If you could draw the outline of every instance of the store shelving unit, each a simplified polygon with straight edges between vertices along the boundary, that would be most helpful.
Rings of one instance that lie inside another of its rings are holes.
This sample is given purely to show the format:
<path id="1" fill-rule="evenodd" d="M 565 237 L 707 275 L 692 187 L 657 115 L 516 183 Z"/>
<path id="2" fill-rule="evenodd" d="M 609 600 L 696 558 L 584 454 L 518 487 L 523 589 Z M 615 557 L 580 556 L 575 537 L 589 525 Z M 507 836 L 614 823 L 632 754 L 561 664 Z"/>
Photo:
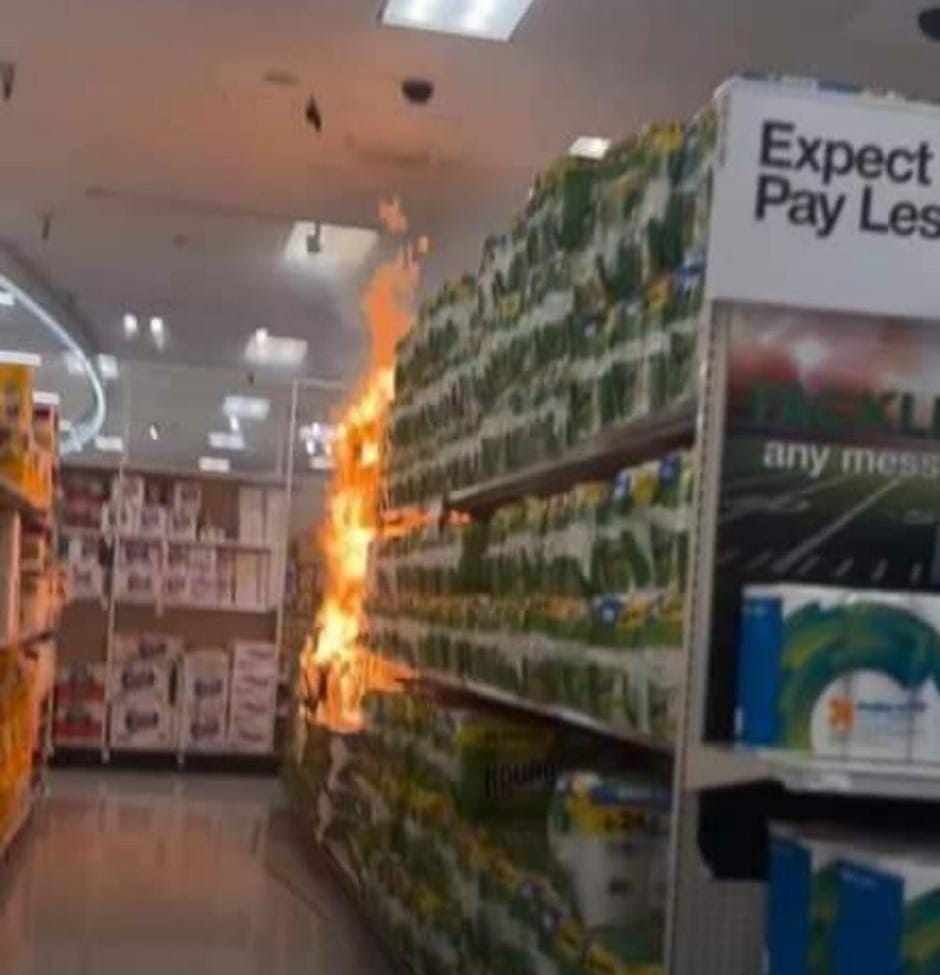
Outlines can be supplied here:
<path id="1" fill-rule="evenodd" d="M 937 311 L 928 267 L 933 256 L 886 239 L 882 248 L 850 221 L 825 243 L 787 222 L 761 221 L 755 217 L 753 193 L 762 174 L 760 148 L 765 119 L 788 119 L 801 131 L 852 134 L 851 117 L 875 140 L 929 139 L 937 120 L 937 108 L 817 86 L 736 82 L 719 95 L 721 157 L 717 164 L 707 293 L 711 300 L 703 321 L 695 503 L 686 618 L 686 672 L 682 732 L 677 753 L 667 956 L 668 975 L 752 975 L 762 969 L 769 822 L 776 820 L 840 824 L 847 832 L 918 829 L 934 817 L 940 794 L 940 765 L 853 757 L 823 757 L 791 751 L 735 745 L 736 621 L 743 585 L 793 582 L 856 588 L 914 588 L 922 573 L 904 571 L 902 581 L 884 585 L 883 538 L 855 526 L 892 483 L 873 480 L 862 494 L 834 509 L 806 535 L 798 514 L 822 486 L 796 480 L 775 506 L 757 495 L 735 510 L 732 478 L 741 474 L 732 464 L 749 441 L 837 450 L 935 450 L 934 433 L 914 445 L 893 430 L 800 428 L 792 413 L 773 413 L 748 427 L 741 393 L 774 376 L 796 397 L 813 382 L 767 352 L 765 373 L 747 356 L 778 327 L 800 330 L 784 353 L 795 356 L 800 337 L 814 344 L 816 381 L 826 383 L 826 362 L 840 363 L 861 340 L 883 341 L 889 317 L 924 358 L 931 356 Z M 838 185 L 847 209 L 857 206 L 864 182 L 851 174 Z M 882 378 L 875 360 L 858 383 L 877 396 Z M 776 514 L 778 531 L 788 510 L 792 523 L 780 538 L 756 514 Z M 851 567 L 871 555 L 873 571 L 858 580 L 849 575 Z M 752 518 L 753 553 L 743 532 L 730 527 L 744 517 Z M 827 544 L 836 537 L 840 546 L 832 564 L 827 564 Z M 873 191 L 893 198 L 891 190 L 875 180 Z M 917 385 L 927 399 L 937 391 Z M 904 376 L 888 381 L 904 388 Z"/>
<path id="2" fill-rule="evenodd" d="M 443 500 L 442 507 L 480 517 L 488 514 L 497 508 L 531 496 L 545 496 L 562 492 L 587 481 L 611 478 L 625 467 L 666 455 L 669 451 L 691 446 L 695 437 L 696 403 L 691 400 L 637 418 L 603 433 L 586 443 L 566 452 L 559 458 L 526 468 L 454 493 Z"/>
<path id="3" fill-rule="evenodd" d="M 626 727 L 617 727 L 599 720 L 575 709 L 536 701 L 480 681 L 476 681 L 429 669 L 419 669 L 415 672 L 418 680 L 434 688 L 460 692 L 468 698 L 484 705 L 491 704 L 505 710 L 545 719 L 551 722 L 569 726 L 620 743 L 642 748 L 664 756 L 672 756 L 674 749 L 671 743 L 661 741 Z"/>
<path id="4" fill-rule="evenodd" d="M 235 639 L 276 644 L 283 610 L 283 557 L 287 527 L 285 523 L 272 541 L 263 543 L 229 538 L 185 538 L 119 529 L 99 529 L 66 525 L 63 533 L 100 542 L 106 559 L 102 598 L 81 599 L 67 607 L 66 651 L 62 654 L 65 662 L 103 664 L 108 687 L 114 662 L 115 637 L 124 632 L 142 633 L 153 632 L 182 638 L 190 648 L 226 647 Z M 159 550 L 160 564 L 166 566 L 171 550 L 206 550 L 234 557 L 243 554 L 256 558 L 260 567 L 259 586 L 265 601 L 253 604 L 164 597 L 162 584 L 154 597 L 140 597 L 119 592 L 116 580 L 122 545 L 142 542 Z M 107 717 L 98 743 L 55 744 L 56 751 L 84 755 L 105 763 L 118 756 L 125 760 L 137 755 L 149 759 L 167 758 L 182 768 L 189 759 L 243 759 L 249 764 L 273 760 L 274 755 L 233 748 L 189 748 L 183 744 L 182 695 L 178 690 L 172 718 L 176 727 L 174 744 L 163 747 L 112 744 Z M 167 491 L 171 482 L 186 481 L 199 484 L 221 513 L 213 515 L 238 533 L 238 491 L 243 487 L 279 492 L 284 489 L 281 480 L 268 478 L 204 478 L 200 476 L 132 470 L 123 465 L 118 468 L 96 471 L 106 482 L 115 479 L 119 493 L 126 477 L 140 476 L 160 482 Z M 89 469 L 83 466 L 77 473 L 88 477 Z M 111 713 L 109 697 L 105 713 Z"/>
<path id="5" fill-rule="evenodd" d="M 8 805 L 0 827 L 0 857 L 5 856 L 24 828 L 45 788 L 47 763 L 50 753 L 53 710 L 53 675 L 55 666 L 58 604 L 58 575 L 54 558 L 56 522 L 53 500 L 56 490 L 57 472 L 55 459 L 42 452 L 55 448 L 57 421 L 54 410 L 45 416 L 42 435 L 38 426 L 38 413 L 33 412 L 31 455 L 10 459 L 23 470 L 23 484 L 5 473 L 0 476 L 0 518 L 3 522 L 2 596 L 6 636 L 0 640 L 0 658 L 18 670 L 18 680 L 27 682 L 28 708 L 35 709 L 31 717 L 32 751 L 20 780 L 6 784 Z M 40 528 L 51 541 L 43 557 L 31 552 L 28 558 L 24 554 L 23 534 L 26 529 Z M 33 586 L 44 579 L 48 586 L 40 604 L 28 605 L 23 590 L 27 576 Z M 23 377 L 7 378 L 20 407 L 32 398 L 30 378 L 28 396 L 20 385 Z M 5 737 L 3 762 L 14 761 L 14 749 L 22 746 L 22 728 L 19 735 Z M 0 723 L 21 717 L 4 713 L 0 704 Z M 37 482 L 28 489 L 25 485 L 31 481 Z M 39 479 L 36 475 L 39 470 L 45 471 Z M 34 621 L 24 624 L 24 617 Z"/>
<path id="6" fill-rule="evenodd" d="M 935 475 L 905 511 L 882 508 L 868 535 L 851 537 L 856 521 L 905 479 L 898 456 L 937 454 L 936 322 L 940 313 L 930 270 L 936 263 L 936 243 L 929 236 L 875 229 L 858 220 L 875 198 L 888 214 L 935 205 L 936 171 L 915 186 L 852 171 L 822 178 L 782 162 L 780 132 L 799 133 L 787 147 L 835 138 L 839 147 L 929 146 L 937 123 L 937 108 L 820 86 L 749 79 L 728 84 L 696 121 L 703 139 L 681 149 L 701 153 L 709 190 L 706 207 L 688 221 L 708 239 L 704 292 L 695 335 L 696 395 L 662 412 L 650 414 L 547 462 L 451 493 L 424 507 L 383 513 L 391 536 L 427 529 L 453 511 L 484 521 L 501 507 L 533 496 L 546 497 L 680 448 L 693 448 L 695 477 L 683 625 L 680 723 L 674 747 L 562 707 L 539 703 L 460 673 L 416 668 L 419 683 L 470 702 L 592 732 L 613 743 L 634 745 L 671 763 L 673 780 L 666 914 L 665 971 L 670 975 L 753 975 L 762 970 L 769 823 L 778 818 L 800 823 L 823 819 L 856 829 L 929 823 L 940 800 L 940 764 L 829 757 L 736 746 L 737 627 L 744 585 L 790 582 L 881 589 L 940 587 L 935 530 Z M 394 471 L 393 497 L 421 497 L 424 483 L 440 483 L 453 468 L 430 461 L 421 423 L 437 415 L 435 377 L 425 400 L 407 399 L 407 414 L 394 442 L 419 448 Z M 800 208 L 772 210 L 761 193 L 783 184 L 819 194 L 838 193 L 847 216 L 826 234 L 815 232 Z M 888 585 L 886 546 L 924 522 L 929 552 Z M 852 428 L 850 398 L 826 413 L 826 396 L 840 385 L 879 404 L 880 425 L 869 415 Z M 828 506 L 817 502 L 826 490 L 850 479 L 854 472 L 864 484 Z M 773 538 L 759 518 L 728 536 L 728 527 L 765 510 L 777 517 Z M 853 564 L 874 551 L 873 569 L 860 583 L 852 579 Z M 408 631 L 391 651 L 409 659 L 418 638 Z M 454 659 L 451 644 L 432 645 L 426 659 Z M 812 468 L 812 446 L 833 466 Z M 851 466 L 871 447 L 871 468 Z M 434 582 L 416 592 L 439 595 Z M 753 490 L 772 481 L 776 494 Z M 826 446 L 848 450 L 848 462 Z M 427 617 L 415 616 L 418 634 Z M 863 362 L 857 348 L 872 349 Z"/>
<path id="7" fill-rule="evenodd" d="M 463 513 L 484 520 L 500 507 L 532 497 L 544 497 L 564 492 L 586 482 L 610 479 L 623 469 L 646 461 L 662 459 L 674 451 L 690 448 L 695 443 L 697 408 L 693 399 L 639 417 L 606 431 L 557 460 L 530 466 L 476 486 L 455 492 L 424 508 L 423 516 L 433 520 L 449 511 Z M 414 669 L 415 678 L 429 685 L 462 692 L 484 704 L 492 704 L 580 729 L 657 753 L 672 754 L 674 745 L 625 726 L 615 726 L 574 708 L 556 704 L 539 702 L 485 682 L 442 671 L 418 667 Z M 384 514 L 387 523 L 395 523 L 399 513 L 387 510 Z"/>

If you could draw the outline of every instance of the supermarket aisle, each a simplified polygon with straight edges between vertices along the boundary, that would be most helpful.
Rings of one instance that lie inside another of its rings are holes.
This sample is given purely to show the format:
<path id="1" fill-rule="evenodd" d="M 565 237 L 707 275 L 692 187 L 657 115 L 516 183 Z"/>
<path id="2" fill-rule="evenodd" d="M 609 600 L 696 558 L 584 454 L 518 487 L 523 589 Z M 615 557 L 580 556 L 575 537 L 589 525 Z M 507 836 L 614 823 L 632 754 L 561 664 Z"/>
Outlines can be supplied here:
<path id="1" fill-rule="evenodd" d="M 369 936 L 328 877 L 314 874 L 296 843 L 276 782 L 272 780 L 86 772 L 59 772 L 52 778 L 52 792 L 5 863 L 0 864 L 0 971 L 7 975 L 264 975 L 381 975 L 387 971 Z"/>

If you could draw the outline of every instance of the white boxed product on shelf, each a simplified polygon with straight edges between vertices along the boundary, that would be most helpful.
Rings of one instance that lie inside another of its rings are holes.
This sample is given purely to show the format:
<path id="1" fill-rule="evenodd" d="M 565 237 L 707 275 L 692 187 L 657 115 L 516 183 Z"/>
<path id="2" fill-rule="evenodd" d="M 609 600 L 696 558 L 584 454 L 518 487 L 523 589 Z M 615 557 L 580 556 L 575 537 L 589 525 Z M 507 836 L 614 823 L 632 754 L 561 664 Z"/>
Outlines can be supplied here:
<path id="1" fill-rule="evenodd" d="M 196 539 L 198 517 L 196 512 L 185 510 L 172 509 L 169 513 L 167 519 L 167 536 L 171 539 L 190 541 Z"/>
<path id="2" fill-rule="evenodd" d="M 265 536 L 265 491 L 260 488 L 241 487 L 239 491 L 239 541 L 245 544 L 254 545 L 263 545 Z"/>
<path id="3" fill-rule="evenodd" d="M 165 634 L 142 632 L 140 633 L 123 633 L 115 634 L 112 646 L 112 659 L 117 662 L 133 661 L 166 662 L 171 664 L 183 654 L 184 642 L 182 638 Z"/>
<path id="4" fill-rule="evenodd" d="M 279 489 L 268 489 L 265 494 L 265 536 L 264 541 L 266 545 L 272 548 L 280 548 L 284 546 L 286 530 L 287 510 L 286 492 Z"/>
<path id="5" fill-rule="evenodd" d="M 252 608 L 259 607 L 262 603 L 261 567 L 262 557 L 256 553 L 240 552 L 236 555 L 235 570 L 235 602 L 238 607 Z"/>
<path id="6" fill-rule="evenodd" d="M 254 689 L 247 690 L 233 686 L 230 701 L 230 716 L 233 721 L 252 721 L 260 723 L 273 723 L 276 709 L 276 684 L 273 689 L 258 690 Z"/>
<path id="7" fill-rule="evenodd" d="M 89 565 L 70 563 L 68 569 L 69 598 L 73 600 L 84 599 L 100 599 L 104 593 L 104 576 L 102 567 L 97 564 L 89 564 Z"/>
<path id="8" fill-rule="evenodd" d="M 152 568 L 119 568 L 115 573 L 115 592 L 118 598 L 142 602 L 155 602 L 162 587 L 162 573 Z"/>
<path id="9" fill-rule="evenodd" d="M 145 505 L 140 509 L 139 522 L 139 534 L 161 539 L 165 536 L 167 528 L 167 513 L 165 508 L 159 505 Z"/>
<path id="10" fill-rule="evenodd" d="M 222 751 L 227 746 L 226 717 L 224 710 L 219 712 L 202 710 L 184 711 L 182 718 L 181 744 L 183 749 L 190 752 L 207 751 Z"/>
<path id="11" fill-rule="evenodd" d="M 140 529 L 141 509 L 140 505 L 125 501 L 119 508 L 118 529 L 121 534 L 132 535 L 139 533 Z"/>
<path id="12" fill-rule="evenodd" d="M 227 606 L 233 605 L 235 601 L 236 565 L 236 553 L 223 550 L 218 553 L 217 562 L 217 573 L 220 603 Z"/>
<path id="13" fill-rule="evenodd" d="M 231 662 L 230 654 L 222 648 L 202 648 L 188 652 L 183 659 L 183 699 L 187 702 L 197 702 L 202 707 L 212 707 L 223 711 L 227 710 L 229 693 Z"/>
<path id="14" fill-rule="evenodd" d="M 118 565 L 130 568 L 157 568 L 162 565 L 163 557 L 162 546 L 158 541 L 140 540 L 122 540 L 118 547 Z"/>
<path id="15" fill-rule="evenodd" d="M 189 581 L 188 598 L 191 602 L 209 605 L 215 605 L 219 603 L 219 589 L 218 580 L 216 574 L 191 573 Z"/>
<path id="16" fill-rule="evenodd" d="M 234 717 L 229 721 L 228 738 L 228 747 L 235 751 L 260 754 L 270 754 L 274 747 L 274 726 L 272 713 L 271 721 L 257 722 L 250 720 L 244 720 Z"/>
<path id="17" fill-rule="evenodd" d="M 245 674 L 256 675 L 265 675 L 272 674 L 276 677 L 278 670 L 278 656 L 277 647 L 272 643 L 257 641 L 234 641 L 232 645 L 232 664 L 233 680 Z"/>
<path id="18" fill-rule="evenodd" d="M 116 502 L 113 501 L 102 505 L 101 510 L 101 518 L 100 527 L 103 534 L 110 535 L 116 531 L 118 526 L 118 522 Z"/>
<path id="19" fill-rule="evenodd" d="M 174 568 L 167 569 L 164 575 L 163 584 L 163 591 L 164 599 L 168 602 L 184 602 L 189 599 L 190 577 L 188 569 Z"/>
<path id="20" fill-rule="evenodd" d="M 233 644 L 229 736 L 230 747 L 237 750 L 267 752 L 272 750 L 276 708 L 278 673 L 278 654 L 275 644 L 246 641 L 238 641 Z"/>
<path id="21" fill-rule="evenodd" d="M 153 660 L 130 659 L 116 662 L 112 665 L 110 687 L 110 696 L 112 700 L 140 697 L 156 697 L 165 701 L 169 701 L 170 691 L 170 677 L 173 664 L 168 660 Z"/>
<path id="22" fill-rule="evenodd" d="M 94 535 L 82 534 L 67 535 L 67 559 L 70 566 L 99 566 L 100 539 Z"/>
<path id="23" fill-rule="evenodd" d="M 125 475 L 122 480 L 117 474 L 111 481 L 111 497 L 118 505 L 127 504 L 139 507 L 145 503 L 145 478 L 139 475 Z"/>
<path id="24" fill-rule="evenodd" d="M 195 520 L 198 516 L 202 501 L 202 491 L 201 484 L 197 481 L 178 481 L 173 484 L 172 495 L 172 510 L 177 513 L 189 513 Z"/>
<path id="25" fill-rule="evenodd" d="M 217 561 L 217 553 L 215 548 L 210 545 L 201 545 L 197 544 L 189 548 L 188 555 L 188 562 L 190 569 L 206 574 L 211 574 L 216 571 Z"/>
<path id="26" fill-rule="evenodd" d="M 232 719 L 264 721 L 269 720 L 273 722 L 276 708 L 277 694 L 277 684 L 276 679 L 272 681 L 262 680 L 255 685 L 244 678 L 233 682 L 230 695 L 230 714 Z"/>
<path id="27" fill-rule="evenodd" d="M 156 695 L 140 694 L 129 698 L 112 701 L 110 708 L 110 742 L 113 747 L 167 749 L 173 746 L 175 741 L 174 714 L 168 701 Z"/>
<path id="28" fill-rule="evenodd" d="M 226 741 L 226 723 L 229 699 L 230 655 L 222 649 L 207 648 L 193 651 L 185 655 L 183 666 L 182 714 L 182 745 L 189 750 L 217 750 L 222 748 Z"/>

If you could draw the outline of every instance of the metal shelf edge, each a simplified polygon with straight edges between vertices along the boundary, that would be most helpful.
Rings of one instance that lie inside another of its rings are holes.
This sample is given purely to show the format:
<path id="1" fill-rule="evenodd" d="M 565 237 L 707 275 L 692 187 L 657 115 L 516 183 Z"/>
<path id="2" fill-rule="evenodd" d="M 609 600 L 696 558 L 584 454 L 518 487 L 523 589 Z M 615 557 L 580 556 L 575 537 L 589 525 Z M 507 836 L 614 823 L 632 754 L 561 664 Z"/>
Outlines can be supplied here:
<path id="1" fill-rule="evenodd" d="M 160 603 L 150 600 L 137 599 L 125 597 L 118 597 L 115 601 L 118 606 L 146 608 L 157 610 L 188 610 L 202 612 L 266 615 L 276 612 L 276 607 L 262 607 L 258 606 L 246 607 L 224 604 L 208 604 L 172 601 L 167 601 Z"/>
<path id="2" fill-rule="evenodd" d="M 559 457 L 453 493 L 444 502 L 444 508 L 471 513 L 484 512 L 529 495 L 545 495 L 560 492 L 586 480 L 614 475 L 625 466 L 651 459 L 692 443 L 695 436 L 697 405 L 696 400 L 686 400 L 674 406 L 649 414 L 609 431 Z"/>
<path id="3" fill-rule="evenodd" d="M 415 679 L 439 687 L 463 692 L 500 705 L 584 730 L 625 743 L 665 755 L 672 755 L 675 749 L 673 744 L 654 739 L 642 732 L 614 727 L 585 713 L 561 706 L 540 703 L 484 683 L 437 671 L 423 669 L 416 671 Z"/>
<path id="4" fill-rule="evenodd" d="M 705 745 L 697 750 L 696 759 L 690 767 L 689 787 L 698 790 L 731 786 L 768 779 L 775 780 L 793 793 L 821 793 L 902 799 L 940 801 L 940 764 L 924 764 L 856 759 L 829 758 L 768 749 L 749 749 L 726 745 Z"/>

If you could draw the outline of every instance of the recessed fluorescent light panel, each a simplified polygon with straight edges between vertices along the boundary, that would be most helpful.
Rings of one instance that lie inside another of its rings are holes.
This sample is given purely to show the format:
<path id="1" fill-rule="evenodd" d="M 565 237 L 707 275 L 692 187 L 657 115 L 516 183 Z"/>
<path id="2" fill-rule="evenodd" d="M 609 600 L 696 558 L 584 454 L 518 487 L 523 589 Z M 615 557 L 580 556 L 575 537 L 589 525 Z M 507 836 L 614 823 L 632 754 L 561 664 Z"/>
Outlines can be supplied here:
<path id="1" fill-rule="evenodd" d="M 245 443 L 244 436 L 239 432 L 210 432 L 208 437 L 209 445 L 212 449 L 220 450 L 241 451 L 245 450 Z"/>
<path id="2" fill-rule="evenodd" d="M 259 329 L 253 335 L 245 348 L 245 359 L 250 363 L 263 366 L 291 367 L 300 365 L 307 356 L 308 342 L 300 339 L 271 335 L 266 329 Z"/>
<path id="3" fill-rule="evenodd" d="M 12 292 L 4 289 L 0 289 L 0 307 L 7 308 L 12 308 L 16 305 L 15 297 Z"/>
<path id="4" fill-rule="evenodd" d="M 199 458 L 199 469 L 204 472 L 211 473 L 228 473 L 231 469 L 231 464 L 230 459 L 207 456 L 203 456 Z"/>
<path id="5" fill-rule="evenodd" d="M 114 356 L 101 354 L 97 356 L 97 362 L 100 374 L 106 380 L 113 380 L 117 378 L 119 373 L 118 362 Z"/>
<path id="6" fill-rule="evenodd" d="M 38 369 L 42 364 L 41 356 L 37 354 L 22 352 L 14 350 L 0 350 L 0 363 L 6 364 L 30 366 Z"/>
<path id="7" fill-rule="evenodd" d="M 581 136 L 574 141 L 569 150 L 569 155 L 592 160 L 602 160 L 610 148 L 611 140 L 600 137 Z"/>
<path id="8" fill-rule="evenodd" d="M 162 317 L 155 316 L 150 319 L 149 328 L 152 340 L 157 349 L 161 350 L 165 347 L 166 335 L 165 323 Z"/>
<path id="9" fill-rule="evenodd" d="M 94 443 L 97 450 L 101 452 L 116 453 L 124 452 L 124 442 L 122 437 L 118 436 L 99 435 L 95 438 Z"/>
<path id="10" fill-rule="evenodd" d="M 72 352 L 66 352 L 64 358 L 66 369 L 68 374 L 74 376 L 81 376 L 85 374 L 85 368 L 81 360 L 78 355 Z"/>
<path id="11" fill-rule="evenodd" d="M 270 400 L 262 398 L 241 396 L 227 396 L 223 404 L 223 412 L 230 417 L 235 417 L 241 420 L 266 420 L 270 413 Z"/>
<path id="12" fill-rule="evenodd" d="M 151 423 L 148 428 L 148 432 L 149 438 L 153 441 L 159 441 L 160 437 L 160 430 L 159 426 L 155 423 Z"/>
<path id="13" fill-rule="evenodd" d="M 139 322 L 136 315 L 129 313 L 124 315 L 123 324 L 124 333 L 127 338 L 131 338 L 136 337 L 139 331 Z"/>
<path id="14" fill-rule="evenodd" d="M 336 435 L 333 428 L 326 423 L 314 422 L 308 426 L 300 427 L 299 436 L 308 456 L 311 469 L 324 471 L 333 469 L 332 448 L 332 441 Z"/>
<path id="15" fill-rule="evenodd" d="M 293 226 L 285 250 L 285 260 L 296 267 L 305 267 L 326 274 L 356 272 L 367 260 L 375 247 L 378 237 L 376 230 L 356 227 L 326 224 L 310 221 L 298 221 Z"/>
<path id="16" fill-rule="evenodd" d="M 534 0 L 387 0 L 381 18 L 383 25 L 440 32 L 496 41 L 509 41 Z"/>

